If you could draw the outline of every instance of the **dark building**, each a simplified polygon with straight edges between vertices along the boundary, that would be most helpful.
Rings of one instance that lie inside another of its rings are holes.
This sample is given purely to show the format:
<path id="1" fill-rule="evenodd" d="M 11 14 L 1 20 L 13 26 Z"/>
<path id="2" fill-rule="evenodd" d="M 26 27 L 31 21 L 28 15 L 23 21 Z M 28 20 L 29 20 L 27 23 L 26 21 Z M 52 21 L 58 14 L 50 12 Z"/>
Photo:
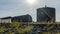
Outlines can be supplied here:
<path id="1" fill-rule="evenodd" d="M 23 15 L 21 16 L 9 17 L 0 18 L 0 23 L 6 23 L 17 22 L 32 22 L 32 17 L 29 15 Z"/>
<path id="2" fill-rule="evenodd" d="M 14 22 L 32 22 L 32 17 L 29 15 L 21 15 L 23 16 L 18 16 L 12 17 L 11 21 Z"/>
<path id="3" fill-rule="evenodd" d="M 42 8 L 38 8 L 37 11 L 37 22 L 42 22 L 47 21 L 45 22 L 51 21 L 55 22 L 55 8 L 49 7 L 44 7 Z"/>

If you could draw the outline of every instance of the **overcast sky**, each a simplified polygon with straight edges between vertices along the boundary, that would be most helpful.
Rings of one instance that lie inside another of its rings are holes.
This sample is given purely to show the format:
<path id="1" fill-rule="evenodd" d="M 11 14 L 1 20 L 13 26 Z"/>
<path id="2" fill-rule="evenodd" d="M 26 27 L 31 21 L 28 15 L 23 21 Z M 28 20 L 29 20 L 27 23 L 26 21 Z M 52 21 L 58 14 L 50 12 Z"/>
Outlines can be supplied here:
<path id="1" fill-rule="evenodd" d="M 60 0 L 37 0 L 36 3 L 35 3 L 32 5 L 28 3 L 26 3 L 26 0 L 0 0 L 0 18 L 10 16 L 16 16 L 28 14 L 32 16 L 34 22 L 35 20 L 36 22 L 36 9 L 38 8 L 45 7 L 46 4 L 49 8 L 50 7 L 56 8 L 56 21 L 60 21 Z"/>

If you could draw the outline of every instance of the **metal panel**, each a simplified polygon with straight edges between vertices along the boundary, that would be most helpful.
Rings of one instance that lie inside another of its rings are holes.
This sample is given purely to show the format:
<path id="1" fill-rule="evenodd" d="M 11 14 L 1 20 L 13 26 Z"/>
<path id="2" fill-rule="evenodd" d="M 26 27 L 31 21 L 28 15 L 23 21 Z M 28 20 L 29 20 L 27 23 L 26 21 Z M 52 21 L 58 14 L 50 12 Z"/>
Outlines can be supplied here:
<path id="1" fill-rule="evenodd" d="M 47 7 L 43 7 L 45 8 L 38 8 L 37 11 L 37 22 L 42 22 L 47 21 L 45 22 L 52 21 L 52 19 L 55 23 L 55 8 Z"/>

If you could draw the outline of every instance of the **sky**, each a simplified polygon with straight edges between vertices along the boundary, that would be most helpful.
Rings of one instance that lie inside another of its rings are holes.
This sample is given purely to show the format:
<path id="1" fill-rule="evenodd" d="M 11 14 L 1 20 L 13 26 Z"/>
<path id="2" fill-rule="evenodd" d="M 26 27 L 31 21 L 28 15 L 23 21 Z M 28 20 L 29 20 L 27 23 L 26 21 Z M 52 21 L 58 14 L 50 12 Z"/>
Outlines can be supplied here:
<path id="1" fill-rule="evenodd" d="M 33 19 L 33 21 L 36 21 L 36 16 L 37 18 L 36 13 L 37 15 L 36 11 L 37 13 L 37 8 L 45 7 L 46 4 L 48 6 L 46 7 L 51 7 L 56 8 L 56 21 L 60 21 L 60 0 L 36 0 L 36 2 L 32 4 L 31 4 L 25 1 L 28 1 L 26 0 L 0 0 L 0 18 L 10 16 L 14 17 L 12 16 L 16 16 L 25 15 L 27 14 L 31 15 Z"/>

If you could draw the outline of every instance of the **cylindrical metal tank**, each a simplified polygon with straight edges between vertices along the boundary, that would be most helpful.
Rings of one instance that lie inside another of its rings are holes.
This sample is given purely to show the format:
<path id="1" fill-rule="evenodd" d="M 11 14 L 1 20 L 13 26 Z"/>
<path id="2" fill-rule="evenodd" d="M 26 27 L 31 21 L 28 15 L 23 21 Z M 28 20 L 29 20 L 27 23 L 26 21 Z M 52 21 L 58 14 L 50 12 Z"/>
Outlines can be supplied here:
<path id="1" fill-rule="evenodd" d="M 38 8 L 37 11 L 37 22 L 42 22 L 46 21 L 46 22 L 50 21 L 55 22 L 55 8 L 49 7 L 44 7 L 42 8 Z"/>

